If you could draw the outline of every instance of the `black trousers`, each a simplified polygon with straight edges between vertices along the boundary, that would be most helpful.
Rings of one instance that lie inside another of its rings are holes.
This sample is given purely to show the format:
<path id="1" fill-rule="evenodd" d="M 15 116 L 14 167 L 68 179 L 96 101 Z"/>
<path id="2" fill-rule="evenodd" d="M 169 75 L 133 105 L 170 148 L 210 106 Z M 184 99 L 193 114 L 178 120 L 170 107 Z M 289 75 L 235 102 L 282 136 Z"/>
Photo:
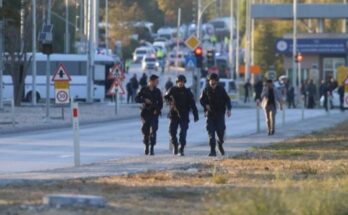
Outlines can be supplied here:
<path id="1" fill-rule="evenodd" d="M 152 146 L 156 145 L 156 141 L 158 126 L 158 115 L 154 115 L 150 116 L 149 115 L 145 116 L 142 116 L 142 120 L 143 122 L 141 130 L 143 135 L 143 141 L 144 145 L 149 146 L 147 145 L 152 145 Z"/>
<path id="2" fill-rule="evenodd" d="M 219 113 L 212 116 L 208 115 L 207 118 L 206 124 L 206 128 L 208 133 L 209 139 L 209 144 L 211 147 L 215 147 L 216 146 L 216 141 L 220 146 L 221 145 L 224 143 L 224 138 L 226 126 L 225 123 L 225 114 L 223 113 Z M 218 139 L 217 142 L 216 140 L 216 135 Z"/>
<path id="3" fill-rule="evenodd" d="M 170 143 L 174 146 L 179 144 L 184 147 L 186 144 L 187 131 L 189 127 L 189 120 L 181 119 L 180 119 L 176 117 L 172 117 L 174 118 L 170 118 L 169 130 L 170 138 Z M 179 142 L 177 136 L 177 131 L 180 126 L 179 138 Z"/>

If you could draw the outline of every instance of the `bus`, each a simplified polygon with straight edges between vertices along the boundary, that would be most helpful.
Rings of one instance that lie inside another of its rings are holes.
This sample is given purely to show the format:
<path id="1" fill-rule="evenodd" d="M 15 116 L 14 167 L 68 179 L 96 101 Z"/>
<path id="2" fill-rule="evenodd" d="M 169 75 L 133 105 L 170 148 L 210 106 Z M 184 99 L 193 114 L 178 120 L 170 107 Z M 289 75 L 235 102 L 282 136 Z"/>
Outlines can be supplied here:
<path id="1" fill-rule="evenodd" d="M 52 54 L 50 57 L 51 75 L 50 80 L 57 69 L 61 63 L 71 76 L 70 89 L 70 95 L 72 99 L 85 101 L 87 97 L 87 55 L 77 54 Z M 93 75 L 92 73 L 93 85 L 93 98 L 98 101 L 103 101 L 106 97 L 106 93 L 111 85 L 113 80 L 106 80 L 110 69 L 114 66 L 117 61 L 117 59 L 111 56 L 103 55 L 99 55 L 95 54 L 95 70 Z M 36 90 L 37 100 L 46 99 L 46 64 L 47 56 L 41 53 L 37 53 L 36 56 L 37 67 L 36 84 Z M 27 70 L 27 75 L 25 79 L 25 85 L 23 95 L 23 99 L 30 102 L 32 101 L 32 67 L 31 62 Z M 5 66 L 4 81 L 4 98 L 13 98 L 13 86 L 11 77 L 9 73 L 6 73 L 6 68 Z M 50 99 L 54 99 L 55 96 L 54 91 L 54 84 L 51 80 L 50 83 Z M 29 60 L 32 54 L 28 54 L 28 58 Z"/>

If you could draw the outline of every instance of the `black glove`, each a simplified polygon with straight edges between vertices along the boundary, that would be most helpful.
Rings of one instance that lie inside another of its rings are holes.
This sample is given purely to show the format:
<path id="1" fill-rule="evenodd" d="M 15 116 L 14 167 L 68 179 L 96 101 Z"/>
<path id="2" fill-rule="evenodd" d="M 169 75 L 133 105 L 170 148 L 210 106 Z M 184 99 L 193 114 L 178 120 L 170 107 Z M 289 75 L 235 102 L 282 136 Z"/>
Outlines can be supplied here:
<path id="1" fill-rule="evenodd" d="M 200 121 L 199 120 L 199 116 L 197 115 L 198 116 L 194 116 L 194 122 Z"/>

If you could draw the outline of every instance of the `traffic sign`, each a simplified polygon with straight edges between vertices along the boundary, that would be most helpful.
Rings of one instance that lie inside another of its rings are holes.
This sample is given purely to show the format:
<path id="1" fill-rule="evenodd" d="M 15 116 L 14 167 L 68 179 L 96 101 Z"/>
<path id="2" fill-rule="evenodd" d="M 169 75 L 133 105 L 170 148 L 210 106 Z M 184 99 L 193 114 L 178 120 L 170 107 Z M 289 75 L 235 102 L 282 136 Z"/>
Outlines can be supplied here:
<path id="1" fill-rule="evenodd" d="M 57 69 L 53 76 L 52 77 L 52 81 L 71 81 L 71 79 L 70 75 L 67 71 L 63 65 L 64 64 L 60 64 Z"/>
<path id="2" fill-rule="evenodd" d="M 196 58 L 193 56 L 186 56 L 185 59 L 185 63 L 186 67 L 191 68 L 195 68 L 196 66 Z"/>
<path id="3" fill-rule="evenodd" d="M 121 83 L 123 83 L 118 80 L 119 79 L 115 79 L 113 83 L 109 89 L 107 93 L 108 96 L 115 96 L 115 93 L 117 89 L 119 93 L 119 94 L 124 95 L 125 93 L 125 91 Z"/>
<path id="4" fill-rule="evenodd" d="M 192 50 L 192 51 L 196 49 L 200 44 L 200 40 L 194 35 L 191 35 L 185 42 L 186 46 Z"/>
<path id="5" fill-rule="evenodd" d="M 70 101 L 70 96 L 69 89 L 56 89 L 55 92 L 55 100 L 56 104 L 68 104 Z"/>
<path id="6" fill-rule="evenodd" d="M 108 75 L 108 80 L 119 79 L 119 80 L 123 80 L 124 78 L 124 73 L 122 67 L 122 65 L 120 64 L 115 64 L 114 67 L 111 68 Z"/>
<path id="7" fill-rule="evenodd" d="M 70 85 L 68 81 L 55 81 L 54 85 L 56 89 L 69 89 Z"/>

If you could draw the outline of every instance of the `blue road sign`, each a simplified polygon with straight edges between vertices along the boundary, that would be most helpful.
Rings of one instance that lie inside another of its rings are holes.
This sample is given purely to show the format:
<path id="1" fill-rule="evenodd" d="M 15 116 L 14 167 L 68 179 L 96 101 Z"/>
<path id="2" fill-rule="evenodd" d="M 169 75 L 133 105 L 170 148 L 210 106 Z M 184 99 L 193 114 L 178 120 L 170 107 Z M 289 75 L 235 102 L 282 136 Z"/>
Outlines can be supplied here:
<path id="1" fill-rule="evenodd" d="M 185 65 L 188 67 L 196 67 L 197 63 L 195 56 L 185 56 Z"/>
<path id="2" fill-rule="evenodd" d="M 313 39 L 309 39 L 305 38 L 307 39 L 298 39 L 298 42 L 297 51 L 301 53 L 320 54 L 346 54 L 348 50 L 348 40 L 346 39 L 317 39 L 311 38 Z M 276 51 L 279 53 L 289 54 L 292 53 L 293 43 L 292 39 L 278 39 L 276 42 Z"/>

